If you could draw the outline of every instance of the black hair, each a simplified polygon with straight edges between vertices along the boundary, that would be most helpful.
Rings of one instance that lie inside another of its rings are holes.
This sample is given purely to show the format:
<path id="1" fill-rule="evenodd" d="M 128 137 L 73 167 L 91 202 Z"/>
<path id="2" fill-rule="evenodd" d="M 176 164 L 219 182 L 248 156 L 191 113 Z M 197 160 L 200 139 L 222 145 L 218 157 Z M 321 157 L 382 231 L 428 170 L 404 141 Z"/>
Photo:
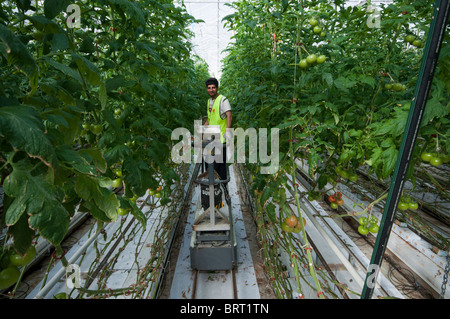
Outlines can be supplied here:
<path id="1" fill-rule="evenodd" d="M 208 78 L 210 79 L 206 80 L 206 86 L 213 84 L 214 85 L 217 87 L 218 87 L 218 83 L 219 84 L 217 79 L 215 78 Z"/>

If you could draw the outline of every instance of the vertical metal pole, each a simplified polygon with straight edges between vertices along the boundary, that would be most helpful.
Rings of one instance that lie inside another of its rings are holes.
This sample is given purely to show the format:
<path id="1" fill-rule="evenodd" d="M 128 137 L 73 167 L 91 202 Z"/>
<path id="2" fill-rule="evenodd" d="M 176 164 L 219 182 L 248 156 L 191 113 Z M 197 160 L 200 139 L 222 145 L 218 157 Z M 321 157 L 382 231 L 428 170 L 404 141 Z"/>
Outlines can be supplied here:
<path id="1" fill-rule="evenodd" d="M 215 226 L 215 207 L 214 194 L 215 196 L 214 187 L 215 187 L 214 182 L 214 164 L 209 162 L 208 167 L 208 172 L 209 188 L 210 216 L 210 224 L 212 228 Z"/>
<path id="2" fill-rule="evenodd" d="M 220 0 L 218 0 L 217 5 L 217 75 L 215 76 L 219 77 L 220 56 Z"/>
<path id="3" fill-rule="evenodd" d="M 421 67 L 405 130 L 389 192 L 380 226 L 380 230 L 377 237 L 369 267 L 367 271 L 365 282 L 361 296 L 361 299 L 371 299 L 375 287 L 376 278 L 380 268 L 387 245 L 393 222 L 395 215 L 395 211 L 398 204 L 407 174 L 412 153 L 422 119 L 434 74 L 447 22 L 449 10 L 449 4 L 448 0 L 436 0 L 432 20 L 423 54 Z"/>

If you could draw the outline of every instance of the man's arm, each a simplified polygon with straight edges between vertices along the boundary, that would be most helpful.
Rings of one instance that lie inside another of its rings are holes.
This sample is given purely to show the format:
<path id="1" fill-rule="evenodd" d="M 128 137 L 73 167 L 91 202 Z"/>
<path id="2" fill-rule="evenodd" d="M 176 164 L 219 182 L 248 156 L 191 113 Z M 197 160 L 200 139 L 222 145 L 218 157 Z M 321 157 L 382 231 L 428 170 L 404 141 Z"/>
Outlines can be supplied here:
<path id="1" fill-rule="evenodd" d="M 231 111 L 227 111 L 226 113 L 227 117 L 227 128 L 231 128 L 232 124 L 232 113 Z"/>

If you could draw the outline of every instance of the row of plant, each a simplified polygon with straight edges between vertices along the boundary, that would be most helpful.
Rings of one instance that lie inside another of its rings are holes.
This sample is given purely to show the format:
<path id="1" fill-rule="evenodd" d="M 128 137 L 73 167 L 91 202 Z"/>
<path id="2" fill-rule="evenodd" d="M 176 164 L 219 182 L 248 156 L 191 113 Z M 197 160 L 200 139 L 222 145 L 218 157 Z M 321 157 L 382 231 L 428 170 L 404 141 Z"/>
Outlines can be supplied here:
<path id="1" fill-rule="evenodd" d="M 368 174 L 383 182 L 388 181 L 393 173 L 420 69 L 421 61 L 434 9 L 427 1 L 393 1 L 388 4 L 381 4 L 373 11 L 368 3 L 357 6 L 347 6 L 344 1 L 288 1 L 241 0 L 231 4 L 236 12 L 224 18 L 227 27 L 235 32 L 225 60 L 221 86 L 233 105 L 235 127 L 276 128 L 281 129 L 279 142 L 280 164 L 279 172 L 273 175 L 259 174 L 262 163 L 246 165 L 251 174 L 262 222 L 271 226 L 261 228 L 276 239 L 287 230 L 285 218 L 274 214 L 274 207 L 286 205 L 278 195 L 287 186 L 283 174 L 295 175 L 295 158 L 301 158 L 308 163 L 310 177 L 319 176 L 316 187 L 308 193 L 295 192 L 296 200 L 301 196 L 316 199 L 320 198 L 326 184 L 352 183 L 357 180 L 356 170 L 362 166 L 368 167 Z M 407 179 L 416 186 L 416 169 L 424 164 L 441 168 L 447 165 L 450 148 L 449 131 L 450 46 L 446 32 L 416 145 L 413 151 Z M 361 233 L 366 234 L 371 230 L 376 235 L 378 230 L 374 221 L 361 219 Z M 313 278 L 318 278 L 317 267 L 310 267 L 311 260 L 307 258 L 306 268 Z M 434 187 L 448 193 L 438 180 L 433 180 Z M 275 281 L 284 282 L 283 278 L 274 271 Z M 302 220 L 301 210 L 295 213 L 297 221 Z M 338 207 L 337 198 L 332 198 L 333 209 Z M 316 281 L 317 293 L 321 296 L 321 285 Z M 398 209 L 398 214 L 406 214 L 411 211 Z M 379 18 L 379 25 L 368 23 Z M 274 263 L 267 259 L 266 268 Z M 301 261 L 291 258 L 293 264 Z M 263 247 L 268 244 L 262 239 Z"/>
<path id="2" fill-rule="evenodd" d="M 23 260 L 33 243 L 40 237 L 49 241 L 56 248 L 56 256 L 62 256 L 61 242 L 66 234 L 70 220 L 76 211 L 86 212 L 96 219 L 99 231 L 103 224 L 116 221 L 122 215 L 130 213 L 144 225 L 146 217 L 135 204 L 135 200 L 150 189 L 155 190 L 162 187 L 157 193 L 162 205 L 170 203 L 170 188 L 179 178 L 171 159 L 171 133 L 174 128 L 193 126 L 193 120 L 199 117 L 204 93 L 204 79 L 208 77 L 207 65 L 192 54 L 189 25 L 196 20 L 186 12 L 185 8 L 167 0 L 158 1 L 150 0 L 90 0 L 78 1 L 74 10 L 70 0 L 26 1 L 3 1 L 0 5 L 0 149 L 0 179 L 5 195 L 1 217 L 1 229 L 7 231 L 1 242 L 2 272 L 10 268 L 9 255 L 18 254 Z M 1 287 L 9 286 L 7 279 Z"/>

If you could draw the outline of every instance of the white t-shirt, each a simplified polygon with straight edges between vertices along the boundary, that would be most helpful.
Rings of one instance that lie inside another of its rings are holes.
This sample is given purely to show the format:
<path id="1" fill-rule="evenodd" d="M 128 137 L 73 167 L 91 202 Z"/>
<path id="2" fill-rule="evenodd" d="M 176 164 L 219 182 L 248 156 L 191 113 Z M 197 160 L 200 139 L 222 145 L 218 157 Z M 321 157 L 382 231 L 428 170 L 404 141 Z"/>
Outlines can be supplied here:
<path id="1" fill-rule="evenodd" d="M 219 108 L 220 106 L 220 115 L 221 119 L 225 119 L 226 117 L 226 113 L 227 111 L 231 111 L 231 107 L 229 102 L 227 98 L 223 96 Z M 209 111 L 211 112 L 215 100 L 210 99 L 209 102 Z"/>

